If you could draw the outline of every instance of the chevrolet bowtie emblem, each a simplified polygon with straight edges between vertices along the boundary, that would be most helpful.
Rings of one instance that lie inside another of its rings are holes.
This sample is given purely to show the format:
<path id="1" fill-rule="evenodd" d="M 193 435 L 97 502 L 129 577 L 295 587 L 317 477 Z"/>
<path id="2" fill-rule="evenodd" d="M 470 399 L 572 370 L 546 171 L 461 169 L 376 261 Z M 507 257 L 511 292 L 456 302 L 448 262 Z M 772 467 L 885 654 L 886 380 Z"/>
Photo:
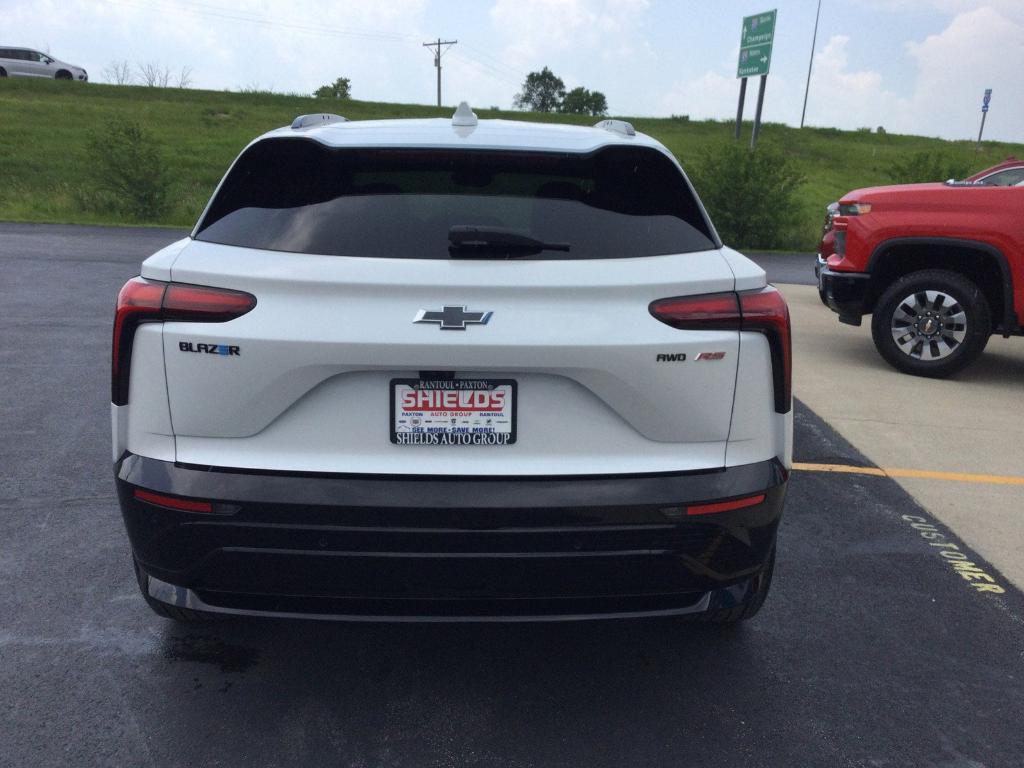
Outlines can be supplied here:
<path id="1" fill-rule="evenodd" d="M 439 325 L 441 330 L 465 330 L 468 324 L 487 324 L 493 313 L 489 311 L 468 311 L 465 306 L 446 306 L 440 311 L 420 309 L 414 319 L 413 323 L 435 323 Z"/>

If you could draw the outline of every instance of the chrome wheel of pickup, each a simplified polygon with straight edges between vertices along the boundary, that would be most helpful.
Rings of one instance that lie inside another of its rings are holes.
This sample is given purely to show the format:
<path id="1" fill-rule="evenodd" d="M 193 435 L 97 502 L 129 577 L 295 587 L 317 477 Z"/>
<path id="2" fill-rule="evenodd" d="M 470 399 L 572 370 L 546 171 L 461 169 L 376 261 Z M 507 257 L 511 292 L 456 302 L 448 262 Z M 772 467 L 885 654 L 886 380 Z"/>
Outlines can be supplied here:
<path id="1" fill-rule="evenodd" d="M 874 304 L 871 327 L 874 343 L 882 357 L 896 369 L 908 374 L 940 378 L 956 373 L 977 357 L 985 347 L 992 329 L 992 320 L 988 301 L 979 286 L 965 275 L 948 270 L 922 270 L 899 277 L 885 288 Z"/>
<path id="2" fill-rule="evenodd" d="M 898 304 L 891 321 L 891 333 L 896 344 L 904 353 L 912 357 L 925 360 L 941 360 L 952 354 L 964 341 L 967 335 L 967 315 L 957 300 L 945 292 L 934 290 L 917 291 L 907 296 Z"/>

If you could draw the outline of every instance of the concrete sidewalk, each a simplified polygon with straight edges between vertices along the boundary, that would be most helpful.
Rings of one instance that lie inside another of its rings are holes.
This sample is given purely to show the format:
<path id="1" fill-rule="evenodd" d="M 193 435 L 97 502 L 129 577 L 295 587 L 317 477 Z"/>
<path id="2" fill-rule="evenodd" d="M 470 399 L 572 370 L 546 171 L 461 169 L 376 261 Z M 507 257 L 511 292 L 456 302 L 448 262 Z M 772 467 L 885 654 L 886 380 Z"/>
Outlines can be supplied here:
<path id="1" fill-rule="evenodd" d="M 880 467 L 994 475 L 1024 476 L 1024 338 L 992 338 L 982 358 L 950 380 L 931 380 L 897 373 L 879 357 L 870 338 L 869 316 L 860 328 L 840 324 L 835 315 L 821 304 L 814 286 L 780 285 L 792 312 L 794 341 L 794 394 Z M 897 477 L 897 481 L 924 506 L 974 547 L 1018 587 L 1024 586 L 1024 486 Z"/>

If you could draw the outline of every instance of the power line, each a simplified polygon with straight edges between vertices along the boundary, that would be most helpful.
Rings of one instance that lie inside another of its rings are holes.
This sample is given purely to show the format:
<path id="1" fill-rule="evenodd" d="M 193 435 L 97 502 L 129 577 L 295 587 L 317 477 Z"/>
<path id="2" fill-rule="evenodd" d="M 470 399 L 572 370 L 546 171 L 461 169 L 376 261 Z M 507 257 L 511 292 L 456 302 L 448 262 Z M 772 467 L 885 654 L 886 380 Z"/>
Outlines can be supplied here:
<path id="1" fill-rule="evenodd" d="M 502 60 L 486 51 L 471 44 L 463 42 L 464 46 L 474 52 L 478 57 L 482 59 L 481 63 L 486 65 L 497 71 L 505 71 L 508 75 L 514 77 L 518 82 L 524 78 L 524 74 L 516 68 L 507 64 Z"/>
<path id="2" fill-rule="evenodd" d="M 423 43 L 423 47 L 434 48 L 434 62 L 437 73 L 437 107 L 442 106 L 441 67 L 441 61 L 442 55 L 458 42 L 457 40 L 449 41 L 442 41 L 440 37 L 434 42 Z M 442 52 L 441 46 L 446 46 Z"/>
<path id="3" fill-rule="evenodd" d="M 453 56 L 471 67 L 482 75 L 497 80 L 516 86 L 521 86 L 523 77 L 519 76 L 511 76 L 481 60 L 478 60 L 458 51 L 452 51 Z"/>

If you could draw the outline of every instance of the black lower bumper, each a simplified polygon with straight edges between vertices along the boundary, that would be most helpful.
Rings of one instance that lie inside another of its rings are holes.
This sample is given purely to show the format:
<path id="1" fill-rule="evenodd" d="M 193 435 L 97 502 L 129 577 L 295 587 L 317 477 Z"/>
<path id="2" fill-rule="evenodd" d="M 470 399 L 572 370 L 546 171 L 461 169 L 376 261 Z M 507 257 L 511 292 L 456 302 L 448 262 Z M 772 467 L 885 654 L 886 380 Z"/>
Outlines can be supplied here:
<path id="1" fill-rule="evenodd" d="M 134 553 L 151 597 L 180 606 L 224 612 L 352 619 L 465 620 L 550 619 L 685 613 L 731 607 L 743 601 L 772 554 L 788 476 L 777 460 L 707 472 L 629 476 L 534 478 L 460 478 L 299 475 L 185 466 L 129 455 L 115 465 L 119 499 Z M 137 489 L 178 498 L 213 502 L 212 512 L 189 512 L 136 498 Z M 764 495 L 756 504 L 732 511 L 690 516 L 687 508 L 699 503 Z"/>
<path id="2" fill-rule="evenodd" d="M 870 311 L 867 300 L 867 294 L 870 278 L 870 274 L 862 273 L 838 272 L 829 269 L 819 256 L 815 271 L 818 282 L 819 295 L 823 303 L 839 315 L 840 321 L 852 325 L 861 325 L 862 316 Z"/>

